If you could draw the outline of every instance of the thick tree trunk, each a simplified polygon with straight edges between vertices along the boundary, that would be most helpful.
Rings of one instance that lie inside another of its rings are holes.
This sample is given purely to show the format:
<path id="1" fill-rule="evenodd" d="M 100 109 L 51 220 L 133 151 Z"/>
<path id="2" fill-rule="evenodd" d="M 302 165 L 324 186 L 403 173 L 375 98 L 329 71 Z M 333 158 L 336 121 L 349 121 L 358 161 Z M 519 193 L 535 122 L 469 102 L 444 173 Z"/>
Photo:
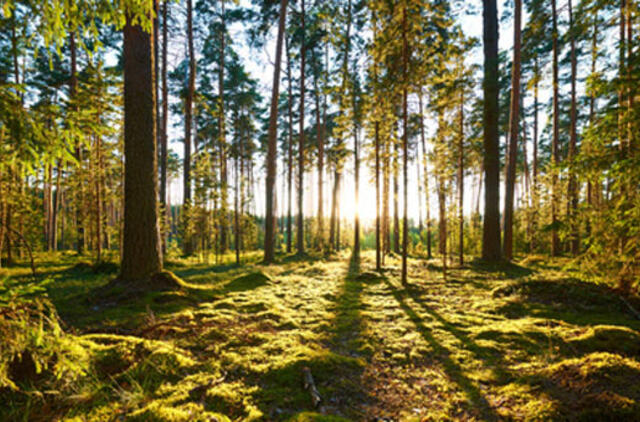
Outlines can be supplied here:
<path id="1" fill-rule="evenodd" d="M 119 279 L 126 282 L 145 281 L 152 275 L 162 270 L 162 262 L 158 223 L 157 190 L 157 171 L 154 75 L 154 59 L 152 45 L 152 35 L 147 33 L 138 25 L 132 25 L 129 19 L 124 29 L 124 105 L 125 121 L 124 140 L 125 160 L 124 175 L 125 179 L 124 200 L 124 227 L 121 269 Z"/>
<path id="2" fill-rule="evenodd" d="M 483 0 L 483 33 L 484 55 L 484 79 L 483 83 L 484 95 L 484 112 L 483 119 L 484 135 L 485 207 L 483 225 L 483 233 L 482 256 L 483 260 L 492 262 L 499 261 L 501 257 L 499 195 L 499 167 L 498 101 L 498 24 L 496 0 Z"/>
<path id="3" fill-rule="evenodd" d="M 267 156 L 266 197 L 266 211 L 264 247 L 264 263 L 272 263 L 275 257 L 275 251 L 274 247 L 276 223 L 274 209 L 274 194 L 276 178 L 277 142 L 277 127 L 278 107 L 280 72 L 283 40 L 285 28 L 286 15 L 288 0 L 280 0 L 280 11 L 274 69 L 273 83 L 268 134 Z"/>
<path id="4" fill-rule="evenodd" d="M 515 0 L 514 23 L 514 38 L 510 110 L 508 156 L 505 179 L 504 233 L 503 240 L 503 255 L 506 260 L 511 260 L 513 256 L 513 236 L 514 214 L 514 194 L 516 178 L 517 154 L 518 145 L 519 125 L 520 88 L 521 68 L 521 14 L 522 4 L 521 0 Z"/>

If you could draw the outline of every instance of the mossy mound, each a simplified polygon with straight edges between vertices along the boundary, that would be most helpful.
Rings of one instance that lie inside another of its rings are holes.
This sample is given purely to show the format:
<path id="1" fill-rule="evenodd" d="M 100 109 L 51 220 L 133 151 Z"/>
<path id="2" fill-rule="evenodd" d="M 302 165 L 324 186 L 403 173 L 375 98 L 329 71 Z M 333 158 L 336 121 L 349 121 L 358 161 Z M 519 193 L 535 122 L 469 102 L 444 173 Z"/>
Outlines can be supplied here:
<path id="1" fill-rule="evenodd" d="M 587 421 L 604 420 L 636 420 L 640 412 L 640 363 L 634 360 L 609 353 L 593 353 L 580 358 L 567 359 L 546 368 L 533 377 L 533 384 L 543 387 L 546 391 L 556 402 L 556 414 L 553 419 L 564 420 L 583 420 Z"/>
<path id="2" fill-rule="evenodd" d="M 302 412 L 288 419 L 288 422 L 348 422 L 349 420 L 342 417 L 329 415 L 324 415 L 319 413 L 313 412 Z"/>
<path id="3" fill-rule="evenodd" d="M 256 271 L 236 278 L 231 281 L 224 286 L 224 289 L 229 292 L 236 292 L 248 290 L 252 290 L 260 287 L 268 285 L 271 280 L 269 276 L 260 271 Z"/>
<path id="4" fill-rule="evenodd" d="M 588 353 L 602 351 L 610 352 L 632 357 L 635 356 L 640 356 L 640 333 L 627 327 L 603 325 L 598 325 L 593 327 L 589 327 L 585 332 L 578 336 L 568 340 L 568 344 L 580 352 Z"/>
<path id="5" fill-rule="evenodd" d="M 615 310 L 622 310 L 623 304 L 613 291 L 607 287 L 573 280 L 528 280 L 523 282 L 519 281 L 511 282 L 496 288 L 492 292 L 492 298 L 505 298 L 513 296 L 519 296 L 529 302 L 561 307 L 581 311 L 592 311 L 597 308 L 604 308 L 608 311 Z"/>
<path id="6" fill-rule="evenodd" d="M 355 277 L 355 280 L 360 282 L 367 283 L 375 283 L 380 282 L 383 280 L 383 276 L 377 272 L 365 271 L 366 272 L 362 272 Z"/>
<path id="7" fill-rule="evenodd" d="M 103 261 L 96 263 L 91 266 L 91 270 L 96 274 L 114 274 L 118 272 L 120 267 L 117 263 L 106 261 Z"/>
<path id="8" fill-rule="evenodd" d="M 171 271 L 161 271 L 163 272 L 156 273 L 152 275 L 149 281 L 149 286 L 154 290 L 178 290 L 186 287 L 184 281 L 177 276 Z"/>

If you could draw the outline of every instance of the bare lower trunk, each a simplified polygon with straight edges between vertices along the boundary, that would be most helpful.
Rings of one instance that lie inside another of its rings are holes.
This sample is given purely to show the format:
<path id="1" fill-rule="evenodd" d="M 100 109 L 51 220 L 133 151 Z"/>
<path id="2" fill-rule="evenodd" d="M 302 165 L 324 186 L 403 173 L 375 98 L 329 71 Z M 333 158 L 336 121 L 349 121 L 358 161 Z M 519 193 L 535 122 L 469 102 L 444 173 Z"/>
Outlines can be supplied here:
<path id="1" fill-rule="evenodd" d="M 274 207 L 274 200 L 276 176 L 277 144 L 277 124 L 280 70 L 283 39 L 285 28 L 286 15 L 288 0 L 280 0 L 280 11 L 276 49 L 272 94 L 270 109 L 270 113 L 268 135 L 267 158 L 266 197 L 266 211 L 264 249 L 264 263 L 272 263 L 275 256 L 274 246 L 276 225 Z"/>
<path id="2" fill-rule="evenodd" d="M 154 76 L 153 36 L 148 34 L 138 25 L 134 25 L 128 20 L 124 30 L 124 109 L 125 117 L 124 144 L 125 158 L 124 175 L 125 179 L 124 200 L 124 223 L 122 257 L 120 279 L 129 282 L 148 280 L 151 275 L 162 270 L 161 248 L 159 239 L 157 197 L 157 169 Z"/>

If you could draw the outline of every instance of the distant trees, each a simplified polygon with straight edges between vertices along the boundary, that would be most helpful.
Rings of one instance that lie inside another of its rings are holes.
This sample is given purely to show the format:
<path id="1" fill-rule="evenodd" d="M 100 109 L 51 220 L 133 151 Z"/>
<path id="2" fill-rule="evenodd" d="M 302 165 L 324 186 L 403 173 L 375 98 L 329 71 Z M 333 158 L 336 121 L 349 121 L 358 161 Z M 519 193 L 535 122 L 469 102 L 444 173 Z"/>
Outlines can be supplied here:
<path id="1" fill-rule="evenodd" d="M 231 248 L 241 265 L 244 251 L 264 245 L 265 262 L 273 262 L 279 250 L 326 254 L 352 245 L 354 254 L 376 245 L 376 269 L 382 270 L 387 256 L 396 252 L 401 260 L 400 280 L 409 282 L 410 255 L 442 258 L 442 267 L 465 264 L 465 255 L 478 254 L 491 263 L 529 252 L 573 255 L 596 273 L 613 275 L 626 290 L 638 282 L 637 153 L 637 2 L 545 1 L 515 1 L 513 10 L 514 52 L 498 51 L 497 2 L 483 1 L 483 64 L 474 64 L 476 41 L 467 37 L 458 14 L 445 2 L 404 1 L 256 2 L 249 4 L 208 0 L 171 5 L 167 2 L 124 2 L 122 8 L 107 13 L 97 4 L 85 5 L 80 14 L 74 2 L 42 8 L 43 2 L 9 0 L 3 4 L 0 27 L 0 253 L 5 264 L 24 253 L 25 244 L 50 252 L 72 248 L 99 261 L 122 253 L 122 280 L 145 279 L 160 268 L 154 232 L 160 231 L 164 250 L 220 262 Z M 247 69 L 238 43 L 246 41 L 251 52 L 263 50 L 271 33 L 277 38 L 269 121 L 257 82 Z M 362 219 L 360 197 L 369 194 L 369 183 L 375 184 L 375 227 Z M 184 154 L 179 158 L 171 149 L 172 120 L 183 130 Z M 124 70 L 112 61 L 125 34 Z M 501 162 L 504 166 L 503 234 L 500 225 Z M 183 202 L 170 189 L 181 175 Z M 264 186 L 265 201 L 255 200 L 254 192 Z M 184 38 L 186 48 L 177 49 L 176 38 Z M 281 72 L 283 48 L 286 52 L 286 72 Z M 156 151 L 146 141 L 157 134 Z M 124 140 L 118 116 L 124 112 Z M 482 99 L 473 97 L 482 82 Z M 119 91 L 125 83 L 124 109 Z M 286 13 L 298 17 L 286 25 Z M 279 155 L 283 172 L 276 172 Z M 512 25 L 507 13 L 503 26 Z M 415 179 L 408 171 L 415 164 Z"/>

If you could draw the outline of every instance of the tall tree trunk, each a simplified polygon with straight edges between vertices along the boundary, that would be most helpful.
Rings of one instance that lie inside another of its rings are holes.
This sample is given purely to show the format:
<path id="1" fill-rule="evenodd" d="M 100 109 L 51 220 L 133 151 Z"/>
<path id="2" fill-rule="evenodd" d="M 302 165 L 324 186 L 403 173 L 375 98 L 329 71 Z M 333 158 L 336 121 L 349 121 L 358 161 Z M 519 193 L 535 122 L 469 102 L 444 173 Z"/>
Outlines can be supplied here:
<path id="1" fill-rule="evenodd" d="M 286 249 L 287 253 L 292 253 L 292 240 L 293 236 L 292 227 L 292 197 L 293 175 L 293 115 L 292 72 L 292 67 L 288 36 L 285 40 L 286 46 L 287 68 L 288 94 L 288 136 L 287 185 L 288 206 L 286 228 L 287 238 Z"/>
<path id="2" fill-rule="evenodd" d="M 571 99 L 570 122 L 570 137 L 568 157 L 569 161 L 569 182 L 568 186 L 569 208 L 569 219 L 571 227 L 570 242 L 571 253 L 576 256 L 579 251 L 579 235 L 577 221 L 577 214 L 578 196 L 576 175 L 573 169 L 574 164 L 573 161 L 577 152 L 576 150 L 577 142 L 577 114 L 576 93 L 577 61 L 575 47 L 575 30 L 573 20 L 572 0 L 568 0 L 569 18 L 570 45 L 571 75 Z"/>
<path id="3" fill-rule="evenodd" d="M 498 25 L 496 0 L 483 0 L 483 33 L 484 55 L 484 79 L 483 83 L 484 95 L 484 112 L 483 116 L 484 140 L 485 201 L 485 207 L 483 225 L 483 233 L 482 256 L 483 260 L 492 262 L 499 261 L 501 257 L 499 195 L 500 190 L 499 183 L 499 168 L 498 101 Z"/>
<path id="4" fill-rule="evenodd" d="M 82 181 L 77 179 L 78 187 L 75 197 L 76 207 L 75 219 L 76 217 L 76 251 L 80 256 L 84 251 L 84 238 L 83 215 L 83 206 L 84 198 L 83 185 Z M 70 58 L 71 64 L 69 84 L 69 92 L 71 100 L 75 102 L 77 90 L 77 49 L 75 40 L 76 32 L 70 32 Z M 75 149 L 75 157 L 78 162 L 79 170 L 82 165 L 82 150 L 81 141 L 78 139 Z M 78 112 L 76 104 L 73 109 Z M 80 173 L 76 177 L 80 180 Z"/>
<path id="5" fill-rule="evenodd" d="M 220 175 L 221 183 L 220 190 L 221 194 L 220 201 L 221 206 L 220 209 L 221 214 L 220 225 L 220 242 L 219 247 L 220 253 L 224 254 L 227 250 L 228 240 L 228 191 L 228 149 L 226 139 L 226 126 L 224 100 L 225 55 L 226 30 L 225 7 L 225 0 L 221 0 L 221 20 L 219 65 L 218 86 L 219 101 L 218 106 L 219 110 L 218 117 L 219 141 L 220 154 Z"/>
<path id="6" fill-rule="evenodd" d="M 408 108 L 407 104 L 408 90 L 408 60 L 407 25 L 407 4 L 403 3 L 402 33 L 403 43 L 403 90 L 402 94 L 403 132 L 403 226 L 402 253 L 401 282 L 404 286 L 408 283 L 407 276 L 408 234 L 409 236 L 408 223 L 408 131 Z"/>
<path id="7" fill-rule="evenodd" d="M 439 252 L 442 256 L 443 273 L 446 278 L 447 262 L 447 227 L 446 204 L 446 194 L 443 177 L 440 173 L 436 178 L 439 212 L 439 242 L 438 244 Z"/>
<path id="8" fill-rule="evenodd" d="M 305 0 L 301 0 L 301 23 L 302 39 L 301 43 L 300 93 L 299 139 L 298 150 L 298 193 L 297 238 L 297 254 L 304 254 L 305 250 L 303 197 L 304 185 L 304 150 L 305 136 L 304 131 L 305 109 L 305 71 L 306 49 L 305 24 Z"/>
<path id="9" fill-rule="evenodd" d="M 419 103 L 420 125 L 421 144 L 423 153 L 422 161 L 423 159 L 423 175 L 425 196 L 427 227 L 427 247 L 428 259 L 432 259 L 431 240 L 431 234 L 430 203 L 428 176 L 427 155 L 425 138 L 423 106 L 422 93 L 422 88 L 419 93 Z"/>
<path id="10" fill-rule="evenodd" d="M 317 216 L 318 220 L 317 245 L 320 250 L 322 250 L 324 245 L 324 216 L 323 205 L 324 163 L 324 128 L 321 117 L 320 95 L 318 87 L 318 74 L 314 76 L 316 112 L 316 128 L 317 136 L 318 158 L 318 212 Z"/>
<path id="11" fill-rule="evenodd" d="M 331 212 L 330 219 L 330 223 L 329 244 L 331 249 L 334 249 L 335 245 L 337 216 L 337 208 L 338 194 L 339 180 L 340 176 L 337 167 L 337 162 L 335 165 L 333 181 L 332 196 Z"/>
<path id="12" fill-rule="evenodd" d="M 593 28 L 591 50 L 591 75 L 595 77 L 597 70 L 598 44 L 598 15 L 597 8 L 594 8 Z M 595 194 L 594 189 L 598 191 L 600 190 L 600 183 L 597 179 L 590 176 L 587 182 L 587 200 L 590 210 L 593 210 L 594 206 L 594 200 Z M 592 89 L 589 99 L 589 125 L 592 126 L 595 124 L 595 106 L 596 98 L 595 91 Z M 592 221 L 591 215 L 587 220 L 586 232 L 588 239 L 591 235 Z M 591 148 L 588 144 L 587 147 Z"/>
<path id="13" fill-rule="evenodd" d="M 187 38 L 188 44 L 189 66 L 188 84 L 185 102 L 184 142 L 183 173 L 183 190 L 185 211 L 191 208 L 191 147 L 192 107 L 195 88 L 195 58 L 193 38 L 193 26 L 192 22 L 193 18 L 192 4 L 192 0 L 187 0 Z M 185 255 L 189 255 L 193 253 L 193 241 L 188 229 L 186 229 L 184 239 L 183 251 Z M 186 220 L 191 218 L 190 213 L 186 212 L 183 216 L 185 219 L 185 226 L 189 226 Z"/>
<path id="14" fill-rule="evenodd" d="M 389 202 L 390 198 L 390 179 L 391 175 L 390 160 L 390 147 L 388 139 L 383 144 L 383 217 L 382 221 L 383 247 L 383 251 L 382 258 L 384 263 L 384 256 L 389 253 L 391 249 L 390 216 L 390 206 Z"/>
<path id="15" fill-rule="evenodd" d="M 47 251 L 52 251 L 51 242 L 52 237 L 51 230 L 53 201 L 52 188 L 52 164 L 45 164 L 44 177 L 43 208 L 44 214 L 44 235 Z"/>
<path id="16" fill-rule="evenodd" d="M 355 175 L 354 173 L 355 181 L 355 205 L 354 228 L 354 253 L 359 257 L 360 251 L 360 227 L 359 204 L 360 176 L 360 166 L 359 147 L 358 130 L 357 125 L 354 128 L 354 147 Z M 355 105 L 354 107 L 354 114 L 355 112 Z M 355 91 L 354 93 L 354 99 L 355 97 Z"/>
<path id="17" fill-rule="evenodd" d="M 394 213 L 393 218 L 394 222 L 393 227 L 393 233 L 394 253 L 400 254 L 400 237 L 399 224 L 400 226 L 399 217 L 399 146 L 397 142 L 394 142 L 393 149 L 394 154 L 393 161 L 393 211 Z"/>
<path id="18" fill-rule="evenodd" d="M 619 147 L 622 151 L 626 145 L 626 132 L 624 126 L 624 120 L 625 98 L 624 94 L 625 90 L 623 82 L 625 78 L 626 58 L 626 46 L 627 42 L 626 37 L 626 14 L 627 2 L 630 0 L 620 0 L 619 37 L 619 61 L 618 76 L 619 80 L 618 97 L 618 129 Z"/>
<path id="19" fill-rule="evenodd" d="M 274 247 L 276 223 L 274 209 L 274 194 L 276 178 L 277 142 L 277 128 L 278 106 L 280 73 L 283 40 L 285 28 L 286 16 L 288 0 L 280 0 L 280 10 L 274 69 L 273 83 L 268 133 L 267 157 L 266 196 L 266 211 L 264 247 L 264 262 L 268 264 L 273 262 L 275 255 Z"/>
<path id="20" fill-rule="evenodd" d="M 513 256 L 513 236 L 514 214 L 514 194 L 516 178 L 517 155 L 519 128 L 520 85 L 521 71 L 521 26 L 522 4 L 521 0 L 515 0 L 514 21 L 514 38 L 510 110 L 508 156 L 505 179 L 504 233 L 503 240 L 503 255 L 506 260 L 511 260 Z"/>
<path id="21" fill-rule="evenodd" d="M 539 93 L 539 69 L 538 58 L 536 55 L 534 62 L 533 79 L 534 77 L 534 105 L 533 116 L 534 120 L 533 125 L 533 131 L 532 184 L 532 223 L 531 232 L 532 234 L 529 248 L 531 252 L 535 252 L 537 244 L 536 240 L 537 234 L 537 221 L 539 205 L 538 204 L 538 200 L 539 196 L 538 192 L 538 115 Z"/>
<path id="22" fill-rule="evenodd" d="M 156 128 L 154 78 L 154 63 L 152 35 L 147 33 L 138 25 L 133 25 L 128 17 L 124 30 L 124 129 L 124 149 L 126 159 L 124 169 L 125 184 L 124 195 L 124 226 L 121 269 L 119 279 L 128 282 L 148 280 L 151 275 L 162 270 L 162 262 L 158 223 L 157 193 L 158 185 L 157 181 Z"/>
<path id="23" fill-rule="evenodd" d="M 154 84 L 154 89 L 156 98 L 156 102 L 155 106 L 156 110 L 156 123 L 157 125 L 156 130 L 158 149 L 161 142 L 161 130 L 160 109 L 160 101 L 159 88 L 160 88 L 158 75 L 160 74 L 159 63 L 159 22 L 160 7 L 159 4 L 160 0 L 153 0 L 154 12 L 153 26 L 154 50 L 154 59 L 155 57 L 154 70 L 155 77 Z"/>
<path id="24" fill-rule="evenodd" d="M 240 266 L 240 223 L 239 216 L 240 212 L 239 207 L 239 162 L 238 164 L 239 157 L 236 157 L 234 169 L 235 175 L 235 183 L 236 185 L 234 191 L 234 214 L 235 236 L 235 249 L 236 265 Z"/>
<path id="25" fill-rule="evenodd" d="M 374 124 L 375 128 L 374 140 L 375 144 L 375 177 L 374 175 L 376 194 L 376 218 L 375 222 L 376 238 L 376 271 L 380 271 L 382 266 L 381 224 L 380 207 L 380 202 L 381 198 L 380 191 L 380 151 L 379 128 L 379 122 L 376 120 Z"/>
<path id="26" fill-rule="evenodd" d="M 460 266 L 464 265 L 464 186 L 464 88 L 461 88 L 460 98 L 459 123 L 458 154 L 458 187 L 459 193 L 458 202 L 459 222 L 458 220 L 459 228 L 459 264 Z"/>
<path id="27" fill-rule="evenodd" d="M 164 214 L 162 218 L 165 222 L 165 226 L 169 224 L 169 211 L 167 200 L 167 177 L 168 155 L 168 137 L 167 133 L 168 125 L 168 100 L 167 77 L 167 59 L 168 37 L 168 9 L 170 0 L 164 0 L 163 4 L 162 35 L 163 33 L 162 48 L 162 88 L 162 112 L 160 152 L 161 167 L 160 176 L 160 202 L 162 205 L 162 210 Z M 168 231 L 170 231 L 170 227 L 164 229 L 161 238 L 162 238 L 163 252 L 166 251 L 166 246 L 168 239 Z"/>
<path id="28" fill-rule="evenodd" d="M 96 236 L 96 262 L 100 263 L 102 259 L 102 198 L 102 187 L 103 183 L 102 176 L 102 141 L 100 135 L 96 135 L 96 167 L 97 171 L 95 177 L 95 182 L 96 196 L 95 200 L 96 214 L 95 226 Z"/>
<path id="29" fill-rule="evenodd" d="M 60 215 L 62 201 L 61 182 L 62 165 L 59 160 L 57 167 L 56 178 L 55 201 L 52 228 L 53 231 L 52 236 L 52 246 L 54 251 L 58 249 L 58 237 L 57 233 L 58 229 L 58 223 Z"/>
<path id="30" fill-rule="evenodd" d="M 553 82 L 553 118 L 552 149 L 551 160 L 552 170 L 552 179 L 551 185 L 552 190 L 551 199 L 552 233 L 551 252 L 551 256 L 558 256 L 560 252 L 560 247 L 557 227 L 558 223 L 557 215 L 558 201 L 558 176 L 556 168 L 559 161 L 559 98 L 558 43 L 558 37 L 556 0 L 552 0 L 552 50 L 553 58 L 552 62 Z"/>

